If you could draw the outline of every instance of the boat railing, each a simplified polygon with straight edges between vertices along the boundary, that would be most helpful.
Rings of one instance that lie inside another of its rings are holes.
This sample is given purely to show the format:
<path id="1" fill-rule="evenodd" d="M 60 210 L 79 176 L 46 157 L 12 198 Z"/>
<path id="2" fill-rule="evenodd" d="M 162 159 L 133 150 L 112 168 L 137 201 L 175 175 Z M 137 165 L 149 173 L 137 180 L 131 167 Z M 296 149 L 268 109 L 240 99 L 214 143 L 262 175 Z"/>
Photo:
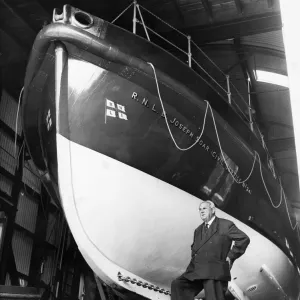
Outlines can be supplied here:
<path id="1" fill-rule="evenodd" d="M 178 51 L 180 55 L 184 57 L 183 61 L 188 64 L 188 66 L 197 72 L 201 77 L 215 92 L 219 94 L 222 99 L 227 102 L 235 112 L 249 128 L 261 143 L 262 146 L 266 152 L 269 168 L 275 178 L 277 177 L 273 162 L 265 143 L 263 135 L 260 130 L 258 125 L 255 121 L 254 116 L 254 110 L 251 105 L 251 100 L 250 79 L 247 80 L 247 93 L 248 99 L 246 99 L 232 81 L 229 74 L 226 74 L 201 48 L 192 40 L 191 36 L 185 34 L 150 11 L 135 0 L 120 13 L 111 23 L 114 23 L 133 5 L 133 25 L 132 30 L 134 34 L 137 34 L 137 24 L 142 26 L 147 39 L 151 41 L 149 33 L 150 33 L 161 39 L 169 45 Z M 183 49 L 171 41 L 148 26 L 146 24 L 143 17 L 142 11 L 152 16 L 177 33 L 186 40 L 186 49 Z M 203 62 L 207 63 L 209 64 L 204 68 Z M 199 56 L 205 57 L 204 61 Z"/>

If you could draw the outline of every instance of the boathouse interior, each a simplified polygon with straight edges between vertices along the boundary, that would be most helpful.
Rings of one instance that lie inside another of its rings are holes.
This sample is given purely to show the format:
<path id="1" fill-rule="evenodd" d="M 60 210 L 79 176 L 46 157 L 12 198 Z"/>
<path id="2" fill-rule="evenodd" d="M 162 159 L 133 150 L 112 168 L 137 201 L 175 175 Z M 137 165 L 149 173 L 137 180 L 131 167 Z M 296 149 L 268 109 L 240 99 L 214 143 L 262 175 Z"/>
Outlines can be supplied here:
<path id="1" fill-rule="evenodd" d="M 115 24 L 128 30 L 133 31 L 133 12 L 131 0 L 69 0 L 67 3 L 61 0 L 0 0 L 0 137 L 0 299 L 122 299 L 122 295 L 103 283 L 95 281 L 93 273 L 81 255 L 66 222 L 64 215 L 42 185 L 37 171 L 24 142 L 20 110 L 26 67 L 35 38 L 40 30 L 51 23 L 54 8 L 62 9 L 64 4 L 69 4 L 85 12 L 111 22 L 115 19 Z M 229 90 L 234 99 L 232 103 L 236 111 L 253 129 L 268 152 L 269 164 L 276 177 L 280 178 L 289 206 L 289 213 L 292 223 L 300 222 L 299 182 L 290 94 L 287 83 L 271 83 L 259 78 L 264 72 L 275 73 L 285 80 L 288 75 L 283 29 L 283 25 L 279 0 L 138 0 L 143 19 L 137 14 L 136 33 L 146 38 L 143 21 L 149 29 L 151 40 L 189 64 L 189 36 L 199 48 L 193 58 L 198 56 L 201 66 L 192 61 L 195 69 L 204 67 L 210 75 L 225 87 L 227 78 L 235 85 Z"/>

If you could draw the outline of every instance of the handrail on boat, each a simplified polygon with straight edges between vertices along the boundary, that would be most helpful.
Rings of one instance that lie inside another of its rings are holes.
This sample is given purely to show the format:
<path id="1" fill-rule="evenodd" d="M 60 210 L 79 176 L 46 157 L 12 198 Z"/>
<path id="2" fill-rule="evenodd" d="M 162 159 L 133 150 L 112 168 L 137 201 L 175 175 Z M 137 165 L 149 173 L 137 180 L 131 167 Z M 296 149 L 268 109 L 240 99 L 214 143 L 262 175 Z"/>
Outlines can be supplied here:
<path id="1" fill-rule="evenodd" d="M 111 23 L 115 22 L 133 5 L 134 10 L 133 15 L 133 33 L 137 34 L 136 33 L 136 24 L 142 25 L 148 40 L 150 41 L 150 37 L 148 31 L 154 34 L 163 40 L 182 53 L 187 56 L 188 60 L 186 61 L 191 69 L 193 63 L 204 73 L 207 78 L 204 78 L 199 74 L 225 101 L 224 96 L 220 92 L 226 94 L 228 102 L 231 106 L 242 119 L 246 120 L 252 132 L 260 139 L 261 135 L 253 128 L 253 118 L 252 116 L 253 110 L 251 106 L 251 103 L 247 103 L 243 96 L 230 79 L 230 75 L 225 73 L 198 45 L 192 40 L 190 36 L 183 33 L 170 24 L 165 21 L 150 11 L 146 8 L 139 4 L 134 0 L 131 4 L 124 9 Z M 187 47 L 188 51 L 182 49 L 157 32 L 146 25 L 143 19 L 142 13 L 140 8 L 154 17 L 164 24 L 178 33 L 182 36 L 187 39 Z M 192 55 L 192 46 L 198 50 L 206 59 L 221 75 L 225 77 L 226 86 L 225 87 L 212 76 L 210 74 Z M 246 115 L 240 107 L 234 97 L 231 91 L 231 86 L 235 90 L 235 94 L 241 99 L 248 110 L 249 117 Z M 217 86 L 212 86 L 208 81 L 209 80 Z M 137 13 L 138 13 L 141 20 L 137 19 Z"/>
<path id="2" fill-rule="evenodd" d="M 111 23 L 117 21 L 133 4 L 133 33 L 136 34 L 136 24 L 139 24 L 143 26 L 147 39 L 150 41 L 149 31 L 188 57 L 187 62 L 190 68 L 193 68 L 193 64 L 203 72 L 202 76 L 197 69 L 199 76 L 226 101 L 224 94 L 225 93 L 227 97 L 227 100 L 232 109 L 239 115 L 242 120 L 246 122 L 250 129 L 260 142 L 264 149 L 268 158 L 268 165 L 270 170 L 275 178 L 278 177 L 276 173 L 272 159 L 265 143 L 263 135 L 254 119 L 253 115 L 254 111 L 251 105 L 250 82 L 248 78 L 247 83 L 247 87 L 248 103 L 244 98 L 244 97 L 238 89 L 233 83 L 230 78 L 230 75 L 225 73 L 196 43 L 192 40 L 190 36 L 185 34 L 150 11 L 148 9 L 137 3 L 137 0 L 134 0 L 131 4 L 124 9 Z M 187 39 L 187 47 L 188 51 L 182 49 L 154 30 L 145 24 L 140 7 L 142 9 L 179 34 Z M 225 87 L 212 76 L 210 74 L 192 55 L 192 46 L 198 50 L 213 67 L 219 72 L 221 76 L 225 77 L 226 86 Z M 243 106 L 248 112 L 247 116 L 236 99 L 235 94 L 243 102 Z M 138 13 L 141 20 L 137 19 L 137 13 Z M 234 91 L 232 94 L 231 86 Z"/>

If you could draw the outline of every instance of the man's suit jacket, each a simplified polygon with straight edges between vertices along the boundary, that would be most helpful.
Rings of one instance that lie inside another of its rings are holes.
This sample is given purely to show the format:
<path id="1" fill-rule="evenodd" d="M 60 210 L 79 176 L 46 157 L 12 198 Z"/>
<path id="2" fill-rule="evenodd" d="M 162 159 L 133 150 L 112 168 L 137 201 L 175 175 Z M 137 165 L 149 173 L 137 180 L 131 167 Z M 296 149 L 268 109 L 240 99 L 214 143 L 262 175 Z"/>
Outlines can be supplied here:
<path id="1" fill-rule="evenodd" d="M 192 251 L 192 259 L 183 276 L 190 280 L 203 279 L 211 279 L 227 281 L 231 280 L 229 264 L 226 260 L 228 256 L 232 262 L 242 255 L 245 251 L 250 241 L 249 237 L 235 226 L 234 223 L 228 220 L 219 218 L 216 217 L 205 234 L 204 229 L 204 223 L 199 226 L 195 231 L 194 236 L 194 241 L 191 247 Z M 231 250 L 232 241 L 236 242 L 235 243 Z"/>

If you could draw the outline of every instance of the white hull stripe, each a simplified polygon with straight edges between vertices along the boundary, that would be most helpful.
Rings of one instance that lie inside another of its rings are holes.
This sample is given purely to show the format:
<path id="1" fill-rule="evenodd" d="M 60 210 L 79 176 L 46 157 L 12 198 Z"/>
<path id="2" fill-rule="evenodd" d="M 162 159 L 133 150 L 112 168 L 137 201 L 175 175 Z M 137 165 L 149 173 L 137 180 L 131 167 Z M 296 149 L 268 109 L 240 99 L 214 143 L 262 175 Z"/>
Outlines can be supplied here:
<path id="1" fill-rule="evenodd" d="M 185 270 L 190 258 L 190 246 L 192 242 L 194 229 L 200 224 L 198 212 L 199 199 L 173 186 L 111 158 L 72 142 L 57 133 L 58 176 L 61 199 L 68 223 L 80 250 L 94 272 L 108 283 L 114 283 L 151 299 L 169 299 L 169 296 L 118 280 L 118 271 L 123 275 L 156 285 L 169 291 L 171 281 Z M 295 271 L 291 263 L 283 252 L 267 239 L 243 223 L 218 209 L 217 216 L 231 220 L 250 237 L 251 242 L 245 254 L 235 262 L 231 273 L 235 283 L 243 292 L 251 285 L 258 284 L 257 290 L 251 294 L 251 299 L 256 299 L 255 295 L 263 296 L 269 299 L 269 282 L 260 278 L 260 269 L 262 265 L 267 265 L 281 286 L 291 286 L 296 278 Z"/>

